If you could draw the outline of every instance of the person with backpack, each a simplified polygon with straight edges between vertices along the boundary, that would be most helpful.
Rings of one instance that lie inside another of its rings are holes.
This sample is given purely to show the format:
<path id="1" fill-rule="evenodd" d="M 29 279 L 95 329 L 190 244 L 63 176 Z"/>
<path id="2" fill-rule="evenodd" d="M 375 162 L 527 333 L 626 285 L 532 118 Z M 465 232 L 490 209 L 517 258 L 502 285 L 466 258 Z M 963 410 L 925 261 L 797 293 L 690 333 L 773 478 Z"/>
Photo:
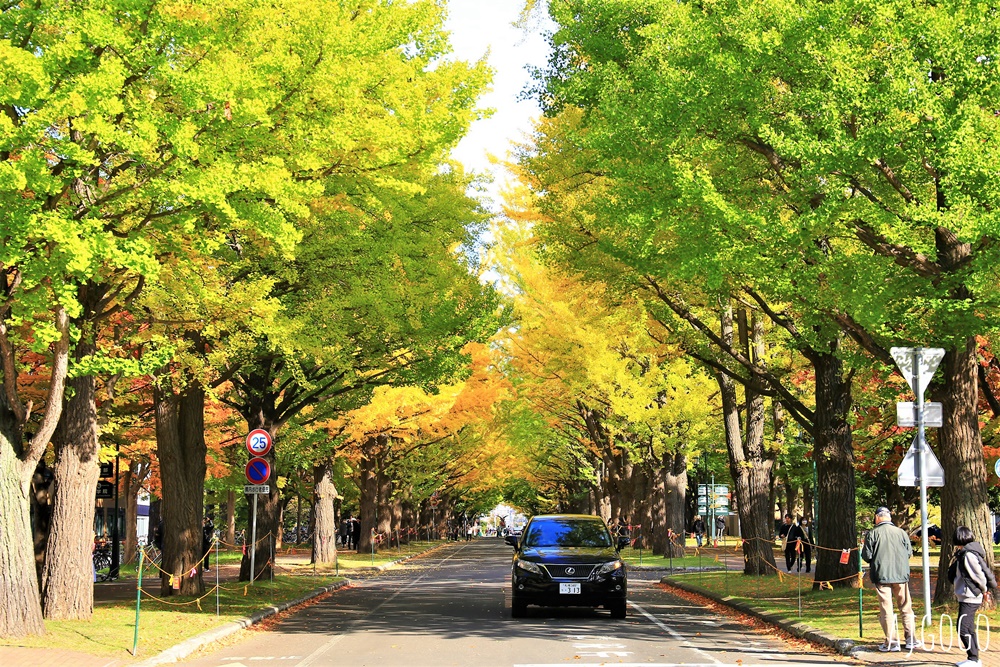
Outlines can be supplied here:
<path id="1" fill-rule="evenodd" d="M 954 586 L 954 591 L 958 604 L 958 627 L 960 640 L 967 653 L 967 660 L 957 663 L 957 667 L 981 667 L 976 626 L 976 617 L 986 593 L 996 591 L 997 583 L 993 573 L 987 563 L 985 550 L 981 544 L 975 540 L 973 532 L 967 526 L 957 526 L 953 540 L 956 550 L 948 569 L 948 577 Z"/>
<path id="2" fill-rule="evenodd" d="M 705 524 L 700 515 L 696 515 L 692 527 L 692 533 L 696 540 L 697 547 L 701 547 L 706 530 Z"/>

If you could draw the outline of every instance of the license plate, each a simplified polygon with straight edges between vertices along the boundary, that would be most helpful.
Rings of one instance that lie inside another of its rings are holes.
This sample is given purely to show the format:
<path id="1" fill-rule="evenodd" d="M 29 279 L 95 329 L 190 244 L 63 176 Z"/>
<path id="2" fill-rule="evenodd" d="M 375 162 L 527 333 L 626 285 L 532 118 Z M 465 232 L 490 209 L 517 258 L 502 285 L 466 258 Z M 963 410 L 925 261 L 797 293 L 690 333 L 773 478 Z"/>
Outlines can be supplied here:
<path id="1" fill-rule="evenodd" d="M 559 590 L 560 594 L 581 594 L 581 585 L 578 583 L 559 583 Z"/>

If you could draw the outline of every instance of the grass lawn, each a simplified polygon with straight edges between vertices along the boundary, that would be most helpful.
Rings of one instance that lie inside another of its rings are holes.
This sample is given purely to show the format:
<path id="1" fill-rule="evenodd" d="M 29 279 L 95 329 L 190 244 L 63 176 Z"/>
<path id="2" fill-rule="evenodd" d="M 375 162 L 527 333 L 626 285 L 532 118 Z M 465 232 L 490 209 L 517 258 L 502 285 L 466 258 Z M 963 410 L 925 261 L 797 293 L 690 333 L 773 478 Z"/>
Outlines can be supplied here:
<path id="1" fill-rule="evenodd" d="M 638 550 L 626 549 L 621 552 L 622 559 L 630 565 L 638 566 L 664 568 L 695 568 L 699 567 L 712 568 L 720 568 L 724 566 L 725 557 L 721 557 L 717 563 L 714 554 L 701 556 L 687 555 L 681 558 L 670 559 L 662 556 L 655 556 L 650 552 L 643 550 L 641 557 Z"/>
<path id="2" fill-rule="evenodd" d="M 234 583 L 224 584 L 225 589 L 220 591 L 220 615 L 216 616 L 215 593 L 201 600 L 200 607 L 189 598 L 171 598 L 172 604 L 161 603 L 144 595 L 141 606 L 138 659 L 149 657 L 186 639 L 229 621 L 246 616 L 264 607 L 298 598 L 310 591 L 337 581 L 335 577 L 290 576 L 282 575 L 272 581 L 262 581 L 248 588 L 244 597 L 244 585 Z M 47 635 L 13 640 L 0 639 L 0 645 L 64 649 L 130 660 L 135 626 L 135 600 L 113 602 L 96 607 L 91 621 L 45 621 Z M 154 588 L 149 592 L 158 593 L 158 589 Z"/>
<path id="3" fill-rule="evenodd" d="M 877 597 L 870 588 L 865 588 L 862 595 L 864 636 L 860 638 L 858 621 L 859 597 L 857 589 L 843 589 L 816 591 L 811 590 L 812 576 L 797 578 L 786 574 L 781 582 L 778 577 L 746 577 L 737 571 L 674 574 L 671 579 L 721 595 L 739 598 L 759 608 L 778 613 L 789 619 L 799 620 L 838 637 L 867 642 L 881 642 L 883 638 L 877 616 Z M 933 613 L 935 628 L 926 632 L 939 632 L 937 625 L 941 612 L 951 613 L 953 624 L 957 605 L 953 604 L 936 606 Z M 914 611 L 919 622 L 923 606 L 919 593 L 913 596 Z M 987 613 L 993 628 L 1000 622 L 1000 614 L 996 610 Z M 799 614 L 799 584 L 801 584 L 801 618 Z M 949 634 L 946 623 L 945 638 Z"/>
<path id="4" fill-rule="evenodd" d="M 374 556 L 370 553 L 338 552 L 338 561 L 336 565 L 315 568 L 308 563 L 310 552 L 309 548 L 294 550 L 287 556 L 285 550 L 279 551 L 278 564 L 279 571 L 284 570 L 296 573 L 306 573 L 314 571 L 318 573 L 324 573 L 349 571 L 381 566 L 400 559 L 419 554 L 446 543 L 443 539 L 435 541 L 416 541 L 396 547 L 386 547 L 376 552 Z"/>

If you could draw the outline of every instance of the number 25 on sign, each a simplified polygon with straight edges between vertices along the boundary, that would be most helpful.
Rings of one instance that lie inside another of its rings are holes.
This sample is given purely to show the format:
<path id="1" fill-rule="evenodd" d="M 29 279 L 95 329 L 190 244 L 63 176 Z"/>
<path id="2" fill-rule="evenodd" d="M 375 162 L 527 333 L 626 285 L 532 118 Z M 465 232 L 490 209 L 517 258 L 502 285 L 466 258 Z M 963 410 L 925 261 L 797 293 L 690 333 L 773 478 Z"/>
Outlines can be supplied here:
<path id="1" fill-rule="evenodd" d="M 248 434 L 246 441 L 246 448 L 251 455 L 257 457 L 266 455 L 272 449 L 272 442 L 270 434 L 266 430 L 260 429 L 255 429 Z"/>

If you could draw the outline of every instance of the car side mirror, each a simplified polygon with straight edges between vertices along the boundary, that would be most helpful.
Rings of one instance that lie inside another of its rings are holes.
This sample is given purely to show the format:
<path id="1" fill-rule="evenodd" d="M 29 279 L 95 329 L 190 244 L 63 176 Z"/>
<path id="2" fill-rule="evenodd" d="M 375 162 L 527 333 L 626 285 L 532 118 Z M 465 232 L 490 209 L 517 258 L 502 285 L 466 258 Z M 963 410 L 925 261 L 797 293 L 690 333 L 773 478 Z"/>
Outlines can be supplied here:
<path id="1" fill-rule="evenodd" d="M 619 536 L 617 539 L 617 550 L 619 551 L 629 545 L 631 541 L 629 537 L 625 536 Z"/>
<path id="2" fill-rule="evenodd" d="M 518 545 L 518 540 L 516 536 L 511 535 L 507 535 L 504 539 L 507 544 L 517 549 Z"/>

